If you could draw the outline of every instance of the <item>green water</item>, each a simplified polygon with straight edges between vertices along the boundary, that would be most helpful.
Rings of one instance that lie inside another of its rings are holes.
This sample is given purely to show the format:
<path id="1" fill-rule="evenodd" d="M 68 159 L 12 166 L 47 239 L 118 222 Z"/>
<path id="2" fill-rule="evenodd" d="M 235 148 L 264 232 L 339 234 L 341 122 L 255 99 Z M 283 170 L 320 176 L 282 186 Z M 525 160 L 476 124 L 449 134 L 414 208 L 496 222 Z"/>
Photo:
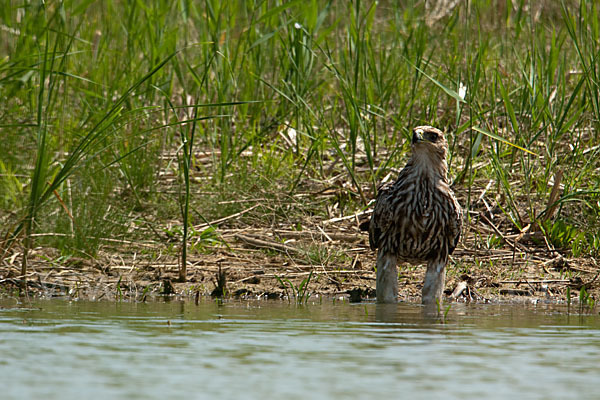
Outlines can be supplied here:
<path id="1" fill-rule="evenodd" d="M 287 399 L 398 398 L 425 399 L 531 399 L 600 398 L 600 321 L 598 315 L 566 315 L 566 309 L 546 306 L 529 306 L 453 305 L 444 323 L 426 316 L 419 305 L 384 306 L 373 304 L 350 304 L 330 301 L 299 307 L 280 302 L 231 302 L 226 304 L 182 302 L 135 304 L 128 303 L 48 301 L 20 304 L 6 300 L 0 303 L 0 398 L 5 399 Z"/>

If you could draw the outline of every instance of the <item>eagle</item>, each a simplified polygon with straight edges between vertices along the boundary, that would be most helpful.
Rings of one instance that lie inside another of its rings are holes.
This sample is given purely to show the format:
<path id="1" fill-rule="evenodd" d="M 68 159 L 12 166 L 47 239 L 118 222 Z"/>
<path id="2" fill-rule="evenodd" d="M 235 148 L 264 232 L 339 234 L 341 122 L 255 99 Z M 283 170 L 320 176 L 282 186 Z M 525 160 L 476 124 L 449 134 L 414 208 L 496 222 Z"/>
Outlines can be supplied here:
<path id="1" fill-rule="evenodd" d="M 397 261 L 418 265 L 427 263 L 427 269 L 422 291 L 422 304 L 441 304 L 445 278 L 445 267 L 459 240 L 462 224 L 462 210 L 449 184 L 447 176 L 448 170 L 447 161 L 448 145 L 444 133 L 440 130 L 431 126 L 418 126 L 413 129 L 411 158 L 401 171 L 396 181 L 382 185 L 378 190 L 374 210 L 369 221 L 361 224 L 361 230 L 368 230 L 371 250 L 377 249 L 376 276 L 376 294 L 378 303 L 396 303 L 398 293 L 398 284 Z"/>

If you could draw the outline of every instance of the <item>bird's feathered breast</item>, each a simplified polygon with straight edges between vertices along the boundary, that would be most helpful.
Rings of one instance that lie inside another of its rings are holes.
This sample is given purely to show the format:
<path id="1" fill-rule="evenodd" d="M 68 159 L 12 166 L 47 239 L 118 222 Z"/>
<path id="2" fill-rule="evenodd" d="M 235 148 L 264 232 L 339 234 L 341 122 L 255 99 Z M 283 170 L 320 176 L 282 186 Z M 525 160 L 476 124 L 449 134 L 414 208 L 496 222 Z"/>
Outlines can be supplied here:
<path id="1" fill-rule="evenodd" d="M 419 167 L 413 158 L 404 168 L 395 182 L 386 184 L 379 188 L 374 211 L 369 224 L 369 239 L 371 248 L 392 252 L 404 261 L 418 263 L 436 258 L 445 259 L 456 247 L 460 233 L 462 218 L 462 213 L 458 203 L 444 176 Z"/>

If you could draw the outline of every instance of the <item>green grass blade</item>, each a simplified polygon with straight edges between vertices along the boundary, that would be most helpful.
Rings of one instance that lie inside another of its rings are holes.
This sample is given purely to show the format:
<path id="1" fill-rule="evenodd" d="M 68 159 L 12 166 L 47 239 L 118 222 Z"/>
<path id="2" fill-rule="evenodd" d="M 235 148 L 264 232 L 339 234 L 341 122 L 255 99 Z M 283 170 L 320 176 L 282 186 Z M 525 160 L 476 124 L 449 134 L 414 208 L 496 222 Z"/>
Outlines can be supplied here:
<path id="1" fill-rule="evenodd" d="M 518 145 L 514 144 L 498 135 L 487 130 L 481 127 L 473 126 L 472 129 L 495 140 L 499 141 L 506 144 L 533 155 L 538 156 L 538 155 L 530 150 L 527 149 Z"/>

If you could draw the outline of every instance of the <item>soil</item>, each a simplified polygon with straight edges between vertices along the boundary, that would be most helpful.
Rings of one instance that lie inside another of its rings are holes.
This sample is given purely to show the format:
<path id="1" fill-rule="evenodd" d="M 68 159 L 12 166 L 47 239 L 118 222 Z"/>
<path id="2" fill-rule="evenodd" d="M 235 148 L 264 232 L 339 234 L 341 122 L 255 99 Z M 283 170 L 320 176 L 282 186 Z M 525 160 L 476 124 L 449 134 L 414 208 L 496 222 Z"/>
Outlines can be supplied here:
<path id="1" fill-rule="evenodd" d="M 39 297 L 67 296 L 72 298 L 94 300 L 121 300 L 142 301 L 152 295 L 195 297 L 200 296 L 218 296 L 260 299 L 294 299 L 303 295 L 343 298 L 353 302 L 375 297 L 375 253 L 369 249 L 367 233 L 358 230 L 359 222 L 368 218 L 367 214 L 355 215 L 314 222 L 315 229 L 295 230 L 281 226 L 269 228 L 219 228 L 219 241 L 215 245 L 200 247 L 192 241 L 188 258 L 187 282 L 179 282 L 178 275 L 180 261 L 175 251 L 166 251 L 164 244 L 114 241 L 94 258 L 62 258 L 55 249 L 36 248 L 31 251 L 27 281 L 27 295 Z M 545 246 L 536 233 L 529 235 L 501 234 L 497 226 L 486 217 L 474 218 L 466 226 L 460 243 L 452 257 L 447 270 L 446 287 L 446 301 L 476 302 L 525 301 L 564 302 L 568 295 L 577 300 L 582 288 L 594 298 L 598 298 L 600 283 L 598 266 L 593 258 L 567 258 L 558 251 Z M 401 301 L 419 301 L 425 270 L 423 266 L 402 265 L 399 270 L 399 297 Z M 21 249 L 15 248 L 0 266 L 0 294 L 11 296 L 19 294 Z M 502 239 L 495 249 L 482 248 L 479 238 L 492 232 Z"/>
<path id="2" fill-rule="evenodd" d="M 372 208 L 358 214 L 344 215 L 345 205 L 353 199 L 373 199 L 368 183 L 358 193 L 343 171 L 324 182 L 308 177 L 293 195 L 282 195 L 287 192 L 279 187 L 263 189 L 253 187 L 244 193 L 198 192 L 204 206 L 211 202 L 220 207 L 236 205 L 236 210 L 213 220 L 195 225 L 188 246 L 186 282 L 179 281 L 181 244 L 177 234 L 168 236 L 155 228 L 143 230 L 139 225 L 132 225 L 129 235 L 149 239 L 131 241 L 104 238 L 100 251 L 92 257 L 64 257 L 54 248 L 37 247 L 30 251 L 26 295 L 43 297 L 68 296 L 73 298 L 95 300 L 103 299 L 140 301 L 151 295 L 180 296 L 216 296 L 267 299 L 289 299 L 324 296 L 358 301 L 375 297 L 375 253 L 369 249 L 367 233 L 359 230 L 360 223 L 368 219 Z M 447 266 L 446 285 L 446 300 L 470 302 L 531 301 L 564 302 L 567 298 L 600 299 L 600 269 L 594 257 L 574 258 L 570 249 L 555 248 L 533 223 L 518 232 L 502 211 L 503 197 L 488 190 L 490 183 L 485 178 L 471 182 L 470 190 L 459 185 L 454 190 L 463 209 L 470 202 L 459 243 Z M 5 251 L 0 241 L 0 295 L 13 296 L 20 293 L 22 249 L 16 245 Z M 425 270 L 423 266 L 401 265 L 399 269 L 399 300 L 419 302 Z M 161 175 L 161 190 L 167 202 L 178 188 L 175 173 Z M 154 226 L 175 227 L 182 225 L 180 220 L 165 221 L 156 216 Z M 515 192 L 514 204 L 528 204 L 527 199 Z M 193 171 L 195 181 L 200 182 L 205 178 L 203 170 Z M 32 238 L 40 243 L 41 236 L 58 234 L 40 233 Z M 480 193 L 476 200 L 469 200 L 466 194 Z M 139 214 L 131 219 L 147 221 L 147 216 Z M 202 153 L 198 153 L 197 160 L 210 160 Z M 334 172 L 334 160 L 326 167 Z M 392 170 L 385 179 L 389 179 L 398 171 Z M 519 210 L 520 216 L 528 215 L 527 210 Z M 578 212 L 565 207 L 563 213 Z M 546 213 L 548 219 L 553 218 L 553 210 Z M 175 154 L 170 154 L 166 159 L 176 160 Z M 538 213 L 547 207 L 540 203 Z"/>

